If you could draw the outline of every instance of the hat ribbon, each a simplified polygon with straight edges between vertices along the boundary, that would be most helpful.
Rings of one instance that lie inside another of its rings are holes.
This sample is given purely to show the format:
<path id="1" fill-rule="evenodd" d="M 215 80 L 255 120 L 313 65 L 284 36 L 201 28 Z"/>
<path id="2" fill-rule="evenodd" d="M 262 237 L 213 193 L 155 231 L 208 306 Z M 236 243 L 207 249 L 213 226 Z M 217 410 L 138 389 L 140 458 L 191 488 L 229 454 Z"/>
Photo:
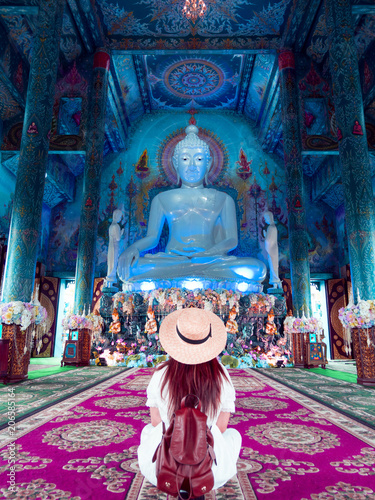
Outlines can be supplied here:
<path id="1" fill-rule="evenodd" d="M 211 327 L 211 323 L 210 325 L 210 329 L 209 333 L 205 338 L 196 340 L 193 340 L 186 337 L 180 332 L 177 325 L 176 326 L 176 330 L 179 337 L 185 342 L 191 344 L 202 344 L 207 341 L 211 336 L 212 338 Z"/>

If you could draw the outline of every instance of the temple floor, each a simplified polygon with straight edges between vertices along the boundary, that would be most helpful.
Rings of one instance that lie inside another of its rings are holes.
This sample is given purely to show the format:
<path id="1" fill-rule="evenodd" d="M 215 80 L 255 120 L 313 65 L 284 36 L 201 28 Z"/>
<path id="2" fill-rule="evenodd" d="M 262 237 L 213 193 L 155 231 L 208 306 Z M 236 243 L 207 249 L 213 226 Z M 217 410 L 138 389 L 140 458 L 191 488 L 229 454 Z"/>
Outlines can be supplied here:
<path id="1" fill-rule="evenodd" d="M 242 436 L 242 445 L 237 475 L 223 487 L 206 495 L 206 500 L 296 499 L 300 500 L 353 499 L 375 499 L 375 391 L 338 378 L 355 375 L 336 370 L 272 369 L 249 369 L 231 369 L 230 373 L 237 392 L 236 413 L 231 417 L 230 426 L 238 429 Z M 157 499 L 168 500 L 168 496 L 158 491 L 143 478 L 138 469 L 136 452 L 141 430 L 149 420 L 149 411 L 145 405 L 147 385 L 153 368 L 131 368 L 91 367 L 75 368 L 48 375 L 48 365 L 37 378 L 15 385 L 17 418 L 15 447 L 6 421 L 10 387 L 0 385 L 1 419 L 0 441 L 1 445 L 0 480 L 1 498 L 85 499 L 96 498 L 135 500 Z M 12 492 L 7 486 L 8 459 L 15 455 L 15 485 Z"/>

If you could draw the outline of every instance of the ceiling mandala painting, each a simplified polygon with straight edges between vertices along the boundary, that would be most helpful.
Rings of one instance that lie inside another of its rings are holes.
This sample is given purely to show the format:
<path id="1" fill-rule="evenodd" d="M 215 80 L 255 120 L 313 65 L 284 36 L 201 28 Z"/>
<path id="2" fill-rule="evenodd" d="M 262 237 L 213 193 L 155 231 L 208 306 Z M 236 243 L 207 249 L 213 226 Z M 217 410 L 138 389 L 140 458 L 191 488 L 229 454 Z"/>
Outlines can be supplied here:
<path id="1" fill-rule="evenodd" d="M 155 56 L 145 56 L 148 83 L 152 109 L 201 107 L 208 108 L 222 108 L 235 109 L 238 98 L 239 85 L 242 73 L 243 55 L 223 55 L 198 58 L 188 58 L 180 56 Z"/>
<path id="2" fill-rule="evenodd" d="M 269 46 L 274 45 L 286 21 L 289 10 L 290 0 L 270 0 L 266 3 L 261 0 L 227 0 L 223 2 L 207 2 L 207 13 L 195 23 L 180 14 L 184 4 L 183 0 L 173 0 L 167 4 L 164 0 L 120 0 L 116 2 L 107 0 L 98 0 L 98 13 L 106 29 L 106 35 L 112 48 L 133 49 L 181 49 L 194 48 L 188 44 L 195 39 L 195 48 L 245 48 L 251 45 L 258 46 L 260 42 Z"/>

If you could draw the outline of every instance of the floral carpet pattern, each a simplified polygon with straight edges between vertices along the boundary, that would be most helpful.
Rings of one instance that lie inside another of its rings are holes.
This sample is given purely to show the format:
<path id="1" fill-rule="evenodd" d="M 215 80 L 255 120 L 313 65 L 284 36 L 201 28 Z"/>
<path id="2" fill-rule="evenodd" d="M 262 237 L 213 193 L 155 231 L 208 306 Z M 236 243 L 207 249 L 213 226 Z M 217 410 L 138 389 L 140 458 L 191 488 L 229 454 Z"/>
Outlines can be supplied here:
<path id="1" fill-rule="evenodd" d="M 238 429 L 243 439 L 237 475 L 223 487 L 206 495 L 206 500 L 280 500 L 360 500 L 375 499 L 375 432 L 368 427 L 319 403 L 252 369 L 230 371 L 237 393 L 237 410 L 229 425 Z M 6 428 L 0 432 L 0 497 L 7 499 L 66 499 L 81 500 L 95 498 L 126 500 L 172 500 L 165 494 L 160 492 L 145 480 L 139 471 L 137 461 L 137 448 L 142 427 L 150 421 L 148 409 L 144 406 L 146 399 L 146 390 L 153 368 L 131 369 L 21 421 L 16 427 L 15 456 L 15 484 L 11 489 L 7 485 L 13 438 Z"/>
<path id="2" fill-rule="evenodd" d="M 375 428 L 375 388 L 367 388 L 357 384 L 330 378 L 310 371 L 305 369 L 291 368 L 278 369 L 280 370 L 261 369 L 258 371 L 263 374 L 311 397 L 327 405 L 331 408 L 344 413 L 353 418 L 357 419 L 365 424 Z"/>
<path id="3" fill-rule="evenodd" d="M 16 410 L 16 417 L 19 419 L 31 413 L 71 396 L 124 371 L 124 368 L 111 368 L 103 369 L 103 367 L 82 367 L 73 370 L 33 380 L 26 380 L 13 386 L 15 394 Z M 9 386 L 2 386 L 0 389 L 0 429 L 7 425 L 7 418 L 9 395 Z"/>

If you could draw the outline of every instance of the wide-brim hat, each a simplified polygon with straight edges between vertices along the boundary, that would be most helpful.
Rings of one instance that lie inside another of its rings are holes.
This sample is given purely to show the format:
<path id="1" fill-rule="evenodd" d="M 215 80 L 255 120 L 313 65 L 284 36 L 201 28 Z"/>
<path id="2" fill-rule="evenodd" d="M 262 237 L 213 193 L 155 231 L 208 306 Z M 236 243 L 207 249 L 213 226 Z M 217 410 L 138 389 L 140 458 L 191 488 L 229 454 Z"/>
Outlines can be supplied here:
<path id="1" fill-rule="evenodd" d="M 209 311 L 197 308 L 185 308 L 171 313 L 165 318 L 161 324 L 159 334 L 160 341 L 163 348 L 172 358 L 184 364 L 193 365 L 206 362 L 218 356 L 224 350 L 227 340 L 227 334 L 225 326 L 222 320 L 216 315 Z"/>

